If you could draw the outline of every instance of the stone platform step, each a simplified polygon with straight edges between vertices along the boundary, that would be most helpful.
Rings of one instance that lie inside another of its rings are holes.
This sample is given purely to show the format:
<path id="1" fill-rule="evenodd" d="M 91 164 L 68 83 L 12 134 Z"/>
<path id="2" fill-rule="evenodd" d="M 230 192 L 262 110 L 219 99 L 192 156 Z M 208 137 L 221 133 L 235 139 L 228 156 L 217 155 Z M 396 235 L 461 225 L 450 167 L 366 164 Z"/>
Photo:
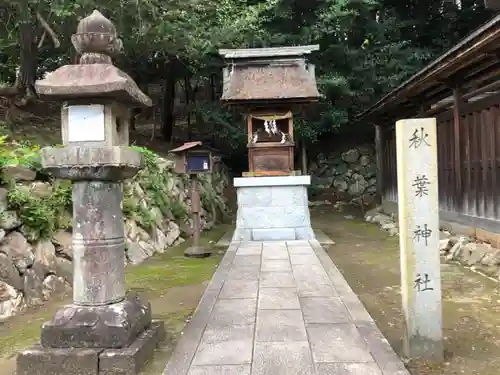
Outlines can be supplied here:
<path id="1" fill-rule="evenodd" d="M 322 230 L 312 228 L 315 236 L 315 239 L 322 245 L 332 245 L 336 243 L 330 239 Z M 229 247 L 232 241 L 234 230 L 231 230 L 226 233 L 223 236 L 215 245 L 218 248 L 225 248 Z"/>
<path id="2" fill-rule="evenodd" d="M 352 374 L 375 375 L 410 375 L 344 278 L 319 243 L 315 241 L 260 242 L 232 243 L 218 268 L 162 375 L 347 375 Z"/>

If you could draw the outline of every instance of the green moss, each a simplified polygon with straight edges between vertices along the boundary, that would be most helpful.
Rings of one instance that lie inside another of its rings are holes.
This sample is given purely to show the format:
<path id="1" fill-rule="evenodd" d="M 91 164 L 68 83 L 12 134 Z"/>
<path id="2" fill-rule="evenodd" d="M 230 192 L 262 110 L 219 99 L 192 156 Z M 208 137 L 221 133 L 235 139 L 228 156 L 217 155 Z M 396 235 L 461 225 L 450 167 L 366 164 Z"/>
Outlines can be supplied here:
<path id="1" fill-rule="evenodd" d="M 199 283 L 210 279 L 222 256 L 215 251 L 211 257 L 203 259 L 190 259 L 183 256 L 184 250 L 189 246 L 190 242 L 186 242 L 166 253 L 153 257 L 142 264 L 138 266 L 131 266 L 126 269 L 126 278 L 127 284 L 130 288 L 139 292 L 144 292 L 151 296 L 156 294 L 165 292 L 166 289 L 175 286 Z M 212 247 L 211 243 L 221 238 L 227 229 L 227 226 L 219 226 L 208 232 L 202 234 L 200 241 L 201 246 Z"/>
<path id="2" fill-rule="evenodd" d="M 342 224 L 343 228 L 347 230 L 360 233 L 359 232 L 381 239 L 387 239 L 392 238 L 387 236 L 387 233 L 383 232 L 379 227 L 379 226 L 372 223 L 369 223 L 359 219 L 353 219 L 349 220 L 345 220 Z"/>

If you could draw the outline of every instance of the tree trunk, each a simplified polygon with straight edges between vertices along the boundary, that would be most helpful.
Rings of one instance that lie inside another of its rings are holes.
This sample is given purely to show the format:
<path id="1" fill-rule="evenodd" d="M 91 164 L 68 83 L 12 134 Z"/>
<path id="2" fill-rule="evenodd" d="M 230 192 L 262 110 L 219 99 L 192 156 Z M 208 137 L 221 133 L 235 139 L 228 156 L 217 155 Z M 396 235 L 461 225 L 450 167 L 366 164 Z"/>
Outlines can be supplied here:
<path id="1" fill-rule="evenodd" d="M 210 74 L 210 84 L 211 100 L 212 102 L 216 101 L 216 86 L 215 88 L 216 83 L 216 79 L 215 74 Z"/>
<path id="2" fill-rule="evenodd" d="M 300 141 L 301 151 L 300 153 L 301 157 L 301 170 L 303 175 L 307 175 L 308 171 L 308 165 L 307 150 L 306 145 L 304 140 L 302 140 Z"/>
<path id="3" fill-rule="evenodd" d="M 162 132 L 163 136 L 166 141 L 170 142 L 172 141 L 173 131 L 175 124 L 174 108 L 176 79 L 175 73 L 175 69 L 173 61 L 172 61 L 167 64 L 167 69 L 166 80 L 164 90 L 163 101 Z"/>
<path id="4" fill-rule="evenodd" d="M 21 105 L 26 104 L 29 100 L 37 97 L 35 86 L 37 63 L 37 49 L 34 23 L 27 20 L 20 25 L 20 43 L 21 47 L 20 60 L 20 69 L 19 74 L 16 80 L 16 87 L 20 95 L 22 95 L 22 101 Z"/>
<path id="5" fill-rule="evenodd" d="M 188 141 L 192 141 L 191 120 L 190 104 L 191 100 L 191 82 L 190 77 L 186 75 L 184 78 L 185 103 L 186 112 L 186 116 L 188 137 Z"/>

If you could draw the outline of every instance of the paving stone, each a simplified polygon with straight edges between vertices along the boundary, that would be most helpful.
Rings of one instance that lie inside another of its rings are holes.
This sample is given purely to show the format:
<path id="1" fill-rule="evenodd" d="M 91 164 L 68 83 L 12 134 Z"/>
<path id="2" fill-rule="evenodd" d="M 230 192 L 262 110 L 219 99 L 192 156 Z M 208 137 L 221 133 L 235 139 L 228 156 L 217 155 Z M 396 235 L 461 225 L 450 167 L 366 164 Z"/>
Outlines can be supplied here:
<path id="1" fill-rule="evenodd" d="M 269 260 L 277 260 L 282 259 L 287 260 L 289 259 L 289 255 L 287 250 L 284 246 L 283 248 L 279 247 L 268 247 L 263 249 L 262 255 L 263 261 Z"/>
<path id="2" fill-rule="evenodd" d="M 340 271 L 335 267 L 328 269 L 328 273 L 327 271 L 328 276 L 332 282 L 337 292 L 341 297 L 348 296 L 356 296 L 356 295 L 352 290 Z"/>
<path id="3" fill-rule="evenodd" d="M 187 375 L 251 375 L 251 365 L 224 365 L 222 366 L 192 366 Z"/>
<path id="4" fill-rule="evenodd" d="M 219 297 L 220 299 L 243 298 L 257 298 L 258 290 L 258 281 L 242 280 L 227 280 L 224 284 Z"/>
<path id="5" fill-rule="evenodd" d="M 322 267 L 322 266 L 318 258 L 315 254 L 291 254 L 290 257 L 290 261 L 292 265 L 313 265 L 318 267 Z"/>
<path id="6" fill-rule="evenodd" d="M 261 266 L 260 265 L 238 266 L 233 265 L 227 275 L 227 280 L 244 280 L 251 281 L 258 280 Z"/>
<path id="7" fill-rule="evenodd" d="M 303 341 L 307 341 L 307 336 L 303 317 L 301 310 L 259 310 L 257 314 L 256 332 L 255 339 L 257 341 L 278 342 Z"/>
<path id="8" fill-rule="evenodd" d="M 279 259 L 277 260 L 263 259 L 261 269 L 262 272 L 271 271 L 292 271 L 290 263 L 288 259 Z"/>
<path id="9" fill-rule="evenodd" d="M 233 265 L 238 266 L 259 265 L 261 264 L 261 256 L 259 255 L 236 255 L 233 261 Z"/>
<path id="10" fill-rule="evenodd" d="M 286 241 L 286 244 L 288 248 L 293 247 L 305 247 L 309 246 L 310 248 L 310 244 L 309 241 L 305 240 L 296 240 L 294 241 Z"/>
<path id="11" fill-rule="evenodd" d="M 333 245 L 336 243 L 330 239 L 324 232 L 318 229 L 315 229 L 314 232 L 316 241 L 317 241 L 322 245 Z"/>
<path id="12" fill-rule="evenodd" d="M 262 242 L 254 241 L 242 241 L 244 242 L 240 242 L 240 247 L 257 247 L 262 248 L 263 244 Z"/>
<path id="13" fill-rule="evenodd" d="M 355 296 L 347 296 L 341 297 L 342 301 L 352 317 L 353 321 L 358 322 L 373 322 L 373 320 L 358 297 L 354 295 Z"/>
<path id="14" fill-rule="evenodd" d="M 357 330 L 355 324 L 308 324 L 306 327 L 311 346 L 312 355 L 315 362 L 374 362 L 367 345 Z"/>
<path id="15" fill-rule="evenodd" d="M 316 363 L 316 370 L 317 374 L 324 375 L 383 375 L 380 369 L 376 363 Z"/>
<path id="16" fill-rule="evenodd" d="M 340 298 L 336 297 L 308 297 L 306 298 L 301 298 L 300 301 L 305 322 L 308 324 L 313 323 L 348 323 L 350 320 L 350 315 Z"/>
<path id="17" fill-rule="evenodd" d="M 260 256 L 262 253 L 262 248 L 260 247 L 239 247 L 236 252 L 236 255 L 239 256 L 252 255 L 256 255 Z"/>
<path id="18" fill-rule="evenodd" d="M 291 247 L 288 247 L 288 251 L 290 255 L 315 255 L 314 251 L 313 250 L 310 246 L 295 246 Z"/>
<path id="19" fill-rule="evenodd" d="M 200 344 L 193 360 L 193 366 L 202 365 L 227 365 L 250 364 L 252 359 L 252 354 L 253 342 L 250 338 L 249 340 L 233 341 L 225 341 L 214 343 L 207 343 L 202 341 Z"/>
<path id="20" fill-rule="evenodd" d="M 334 288 L 331 284 L 325 284 L 314 280 L 300 279 L 296 281 L 297 290 L 299 297 L 338 297 L 338 295 Z"/>
<path id="21" fill-rule="evenodd" d="M 292 265 L 292 270 L 295 279 L 297 283 L 300 281 L 310 281 L 325 285 L 333 285 L 332 282 L 325 271 L 322 266 L 308 265 Z"/>
<path id="22" fill-rule="evenodd" d="M 314 370 L 308 342 L 256 342 L 255 345 L 252 371 L 252 375 L 314 375 Z"/>
<path id="23" fill-rule="evenodd" d="M 255 323 L 256 307 L 256 299 L 227 299 L 225 300 L 218 300 L 213 309 L 208 325 L 211 327 L 226 327 L 236 325 L 250 325 Z"/>
<path id="24" fill-rule="evenodd" d="M 390 345 L 386 338 L 385 338 L 377 327 L 375 323 L 363 322 L 361 323 L 357 323 L 357 327 L 360 334 L 370 347 L 371 353 L 374 359 L 382 370 L 384 374 L 397 375 L 409 375 L 405 367 Z"/>
<path id="25" fill-rule="evenodd" d="M 259 290 L 259 294 L 258 309 L 300 309 L 300 305 L 297 293 L 296 288 L 262 288 Z"/>
<path id="26" fill-rule="evenodd" d="M 218 326 L 208 325 L 203 335 L 201 340 L 206 343 L 218 343 L 226 341 L 241 341 L 252 340 L 254 337 L 255 324 L 248 325 L 240 325 L 222 326 Z"/>
<path id="27" fill-rule="evenodd" d="M 286 241 L 281 241 L 277 240 L 279 241 L 263 241 L 262 246 L 265 247 L 281 247 L 286 248 Z"/>
<path id="28" fill-rule="evenodd" d="M 292 272 L 261 272 L 260 274 L 259 285 L 261 288 L 272 287 L 295 287 L 295 281 Z"/>

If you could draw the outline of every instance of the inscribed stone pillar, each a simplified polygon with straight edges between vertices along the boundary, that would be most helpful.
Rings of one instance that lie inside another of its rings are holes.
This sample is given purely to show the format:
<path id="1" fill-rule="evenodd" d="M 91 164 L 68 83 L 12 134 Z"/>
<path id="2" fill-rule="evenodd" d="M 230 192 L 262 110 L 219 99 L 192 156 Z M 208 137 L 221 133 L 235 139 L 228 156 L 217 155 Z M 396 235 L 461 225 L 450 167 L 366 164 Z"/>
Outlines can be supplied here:
<path id="1" fill-rule="evenodd" d="M 437 142 L 435 118 L 419 118 L 421 119 L 401 120 L 396 123 L 397 165 L 399 210 L 402 292 L 404 316 L 406 328 L 405 343 L 405 355 L 411 358 L 419 358 L 433 362 L 441 362 L 443 357 L 441 288 L 439 244 L 439 219 L 437 165 Z"/>

